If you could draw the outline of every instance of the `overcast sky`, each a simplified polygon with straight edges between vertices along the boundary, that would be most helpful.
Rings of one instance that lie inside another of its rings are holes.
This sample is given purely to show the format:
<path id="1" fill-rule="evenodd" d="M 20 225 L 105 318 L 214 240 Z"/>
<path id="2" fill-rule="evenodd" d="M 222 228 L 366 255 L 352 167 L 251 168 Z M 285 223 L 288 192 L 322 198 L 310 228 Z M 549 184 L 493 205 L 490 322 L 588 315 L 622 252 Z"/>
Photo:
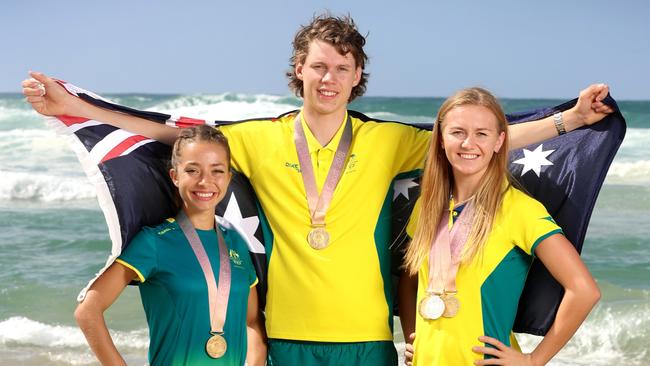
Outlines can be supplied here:
<path id="1" fill-rule="evenodd" d="M 572 98 L 582 88 L 592 82 L 607 82 L 616 99 L 650 99 L 650 0 L 627 0 L 463 1 L 351 1 L 217 1 L 213 0 L 157 1 L 131 0 L 94 1 L 82 0 L 7 0 L 0 4 L 0 92 L 16 92 L 29 69 L 42 71 L 98 92 L 199 93 L 239 92 L 289 95 L 284 74 L 288 67 L 292 39 L 299 25 L 309 22 L 313 14 L 329 9 L 334 14 L 350 13 L 367 39 L 367 51 L 371 60 L 366 70 L 371 74 L 367 96 L 446 96 L 459 88 L 476 85 L 489 88 L 501 97 Z"/>

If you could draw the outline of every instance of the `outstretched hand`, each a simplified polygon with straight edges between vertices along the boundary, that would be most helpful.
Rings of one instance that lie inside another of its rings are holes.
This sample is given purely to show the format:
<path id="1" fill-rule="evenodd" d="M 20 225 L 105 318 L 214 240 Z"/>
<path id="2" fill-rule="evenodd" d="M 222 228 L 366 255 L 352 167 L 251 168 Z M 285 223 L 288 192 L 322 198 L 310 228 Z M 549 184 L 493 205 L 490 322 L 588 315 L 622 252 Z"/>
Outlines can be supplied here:
<path id="1" fill-rule="evenodd" d="M 614 111 L 611 107 L 602 102 L 609 92 L 609 87 L 605 84 L 593 84 L 580 92 L 578 100 L 576 104 L 571 110 L 575 113 L 578 121 L 583 125 L 591 125 L 603 119 L 608 114 Z"/>
<path id="2" fill-rule="evenodd" d="M 47 116 L 64 115 L 74 115 L 74 110 L 76 103 L 81 101 L 70 94 L 60 85 L 53 79 L 39 72 L 29 72 L 31 78 L 27 79 L 22 82 L 22 91 L 26 101 L 31 104 L 32 108 L 39 113 Z"/>
<path id="3" fill-rule="evenodd" d="M 524 354 L 512 348 L 507 346 L 498 340 L 494 338 L 486 336 L 482 336 L 477 339 L 481 342 L 494 346 L 495 348 L 484 346 L 476 346 L 472 348 L 473 351 L 484 355 L 490 355 L 495 358 L 483 359 L 474 361 L 474 365 L 498 365 L 531 366 L 534 364 L 531 354 Z"/>

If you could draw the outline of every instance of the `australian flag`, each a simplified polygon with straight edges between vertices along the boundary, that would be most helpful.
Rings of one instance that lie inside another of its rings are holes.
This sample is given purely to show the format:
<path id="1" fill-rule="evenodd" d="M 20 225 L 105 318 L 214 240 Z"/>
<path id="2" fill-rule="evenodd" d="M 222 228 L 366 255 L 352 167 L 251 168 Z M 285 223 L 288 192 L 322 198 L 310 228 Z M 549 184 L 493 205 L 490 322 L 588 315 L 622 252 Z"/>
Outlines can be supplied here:
<path id="1" fill-rule="evenodd" d="M 112 250 L 105 267 L 97 275 L 107 268 L 142 227 L 155 225 L 176 214 L 173 203 L 176 189 L 172 184 L 168 175 L 171 147 L 111 126 L 102 122 L 70 116 L 58 116 L 48 119 L 51 126 L 68 137 L 88 177 L 96 187 L 99 202 L 106 219 L 112 244 Z M 605 102 L 617 109 L 601 122 L 546 141 L 510 152 L 510 170 L 532 196 L 542 202 L 580 253 L 592 210 L 608 169 L 625 135 L 625 122 L 613 99 L 608 97 Z M 264 237 L 265 218 L 254 192 L 246 177 L 235 172 L 227 194 L 217 209 L 217 214 L 227 219 L 246 239 L 260 281 L 257 287 L 262 307 L 265 300 L 267 260 L 264 250 L 273 238 Z M 514 331 L 544 336 L 552 324 L 564 291 L 539 261 L 534 260 L 520 302 Z M 392 222 L 394 263 L 400 263 L 405 241 L 405 225 L 419 193 L 419 177 L 398 177 L 393 182 L 393 215 Z M 113 103 L 93 93 L 64 82 L 59 82 L 69 92 L 92 104 L 108 109 L 179 127 L 185 127 L 197 124 L 218 125 L 247 122 L 243 121 L 208 121 L 134 109 Z M 578 100 L 574 99 L 558 106 L 509 115 L 509 123 L 519 123 L 538 119 L 572 108 Z M 81 301 L 94 278 L 78 296 Z M 431 129 L 431 125 L 416 125 L 420 128 Z"/>

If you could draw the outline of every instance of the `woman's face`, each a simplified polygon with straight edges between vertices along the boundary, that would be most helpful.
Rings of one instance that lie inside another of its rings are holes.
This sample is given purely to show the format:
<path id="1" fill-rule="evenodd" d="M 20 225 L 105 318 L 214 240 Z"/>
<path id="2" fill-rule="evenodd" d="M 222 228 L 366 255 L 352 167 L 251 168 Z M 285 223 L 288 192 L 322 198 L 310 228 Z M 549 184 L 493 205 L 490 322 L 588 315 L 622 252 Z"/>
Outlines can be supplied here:
<path id="1" fill-rule="evenodd" d="M 466 178 L 479 179 L 483 176 L 494 153 L 498 152 L 502 145 L 505 137 L 505 132 L 499 132 L 497 118 L 488 108 L 476 105 L 468 105 L 454 108 L 447 113 L 441 125 L 442 129 L 442 146 L 449 161 L 456 179 Z"/>
<path id="2" fill-rule="evenodd" d="M 188 214 L 209 211 L 213 214 L 216 206 L 225 196 L 231 177 L 228 160 L 225 148 L 218 143 L 201 141 L 188 143 L 182 147 L 180 159 L 176 166 L 170 170 L 170 175 L 174 184 L 178 189 Z"/>

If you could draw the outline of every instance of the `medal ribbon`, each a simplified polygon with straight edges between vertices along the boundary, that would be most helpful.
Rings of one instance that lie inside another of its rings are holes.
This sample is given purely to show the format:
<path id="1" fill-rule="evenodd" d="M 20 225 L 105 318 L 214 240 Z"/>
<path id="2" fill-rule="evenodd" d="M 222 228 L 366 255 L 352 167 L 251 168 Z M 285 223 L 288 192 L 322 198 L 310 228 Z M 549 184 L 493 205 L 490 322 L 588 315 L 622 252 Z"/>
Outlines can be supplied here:
<path id="1" fill-rule="evenodd" d="M 459 266 L 462 249 L 468 237 L 471 226 L 471 220 L 473 216 L 473 208 L 472 201 L 468 201 L 454 224 L 451 217 L 447 217 L 445 212 L 440 218 L 436 235 L 431 245 L 429 256 L 429 281 L 427 292 L 440 295 L 446 292 L 456 292 L 456 277 Z M 450 200 L 449 214 L 451 215 L 453 211 L 453 200 Z M 451 230 L 449 228 L 450 222 L 453 223 Z"/>
<path id="2" fill-rule="evenodd" d="M 202 269 L 207 284 L 211 327 L 211 333 L 223 333 L 227 310 L 231 281 L 231 270 L 226 245 L 215 219 L 215 231 L 218 238 L 219 254 L 220 259 L 219 282 L 217 287 L 212 268 L 206 252 L 194 227 L 184 211 L 181 210 L 176 219 L 191 247 Z"/>
<path id="3" fill-rule="evenodd" d="M 321 192 L 319 195 L 311 159 L 308 148 L 306 136 L 301 123 L 302 118 L 299 113 L 294 120 L 294 140 L 300 165 L 301 174 L 306 193 L 312 227 L 325 226 L 325 216 L 333 195 L 335 189 L 340 179 L 350 147 L 352 138 L 352 128 L 351 117 L 347 116 L 345 127 Z"/>

